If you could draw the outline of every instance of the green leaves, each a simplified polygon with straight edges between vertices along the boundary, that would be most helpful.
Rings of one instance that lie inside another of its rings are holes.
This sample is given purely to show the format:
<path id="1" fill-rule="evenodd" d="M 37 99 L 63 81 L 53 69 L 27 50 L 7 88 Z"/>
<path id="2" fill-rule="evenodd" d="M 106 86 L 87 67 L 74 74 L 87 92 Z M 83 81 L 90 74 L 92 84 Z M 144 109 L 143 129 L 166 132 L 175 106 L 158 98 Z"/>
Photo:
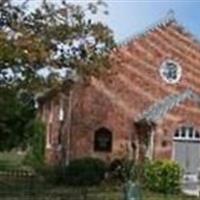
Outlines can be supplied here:
<path id="1" fill-rule="evenodd" d="M 66 171 L 66 177 L 65 177 L 68 184 L 74 186 L 91 186 L 100 184 L 101 182 L 104 178 L 105 173 L 107 169 L 107 167 L 105 163 L 101 160 L 96 158 L 91 158 L 87 157 L 85 158 L 79 159 L 71 161 L 69 165 L 67 166 Z"/>
<path id="2" fill-rule="evenodd" d="M 24 97 L 23 96 L 23 101 L 18 99 L 16 95 L 16 91 L 12 88 L 1 88 L 0 91 L 0 150 L 10 150 L 17 147 L 25 148 L 29 145 L 30 139 L 31 138 L 32 138 L 34 134 L 34 130 L 31 125 L 35 117 L 35 112 L 33 99 L 27 94 L 26 98 Z M 27 97 L 29 97 L 30 97 L 29 101 L 28 99 Z"/>
<path id="3" fill-rule="evenodd" d="M 24 83 L 20 82 L 21 87 L 28 89 L 31 84 L 35 84 L 35 89 L 39 91 L 43 90 L 48 86 L 38 78 L 37 71 L 41 68 L 48 66 L 55 68 L 70 68 L 76 71 L 80 77 L 84 78 L 97 75 L 108 67 L 108 56 L 110 51 L 113 47 L 115 45 L 112 31 L 105 25 L 98 21 L 93 20 L 91 13 L 96 14 L 100 10 L 104 12 L 107 10 L 107 5 L 102 1 L 93 2 L 88 4 L 87 8 L 77 5 L 69 4 L 63 1 L 55 6 L 51 1 L 43 1 L 43 5 L 32 12 L 26 12 L 25 6 L 13 6 L 5 1 L 0 10 L 0 68 L 5 68 L 7 64 L 10 68 L 23 67 Z M 59 80 L 52 76 L 45 81 L 49 81 L 48 88 L 55 87 L 56 83 Z M 61 52 L 57 50 L 60 44 L 66 49 Z M 62 80 L 66 82 L 68 77 L 67 76 Z M 20 64 L 16 61 L 21 60 Z M 55 60 L 55 54 L 57 58 Z"/>
<path id="4" fill-rule="evenodd" d="M 91 13 L 96 14 L 100 8 L 107 9 L 106 4 L 101 1 L 94 3 L 90 3 L 87 8 L 72 4 L 68 4 L 64 1 L 60 4 L 56 1 L 56 6 L 50 1 L 43 1 L 42 6 L 28 13 L 25 6 L 12 5 L 10 1 L 1 1 L 0 14 L 0 89 L 5 92 L 0 93 L 0 109 L 1 113 L 0 126 L 0 141 L 7 141 L 0 143 L 0 149 L 10 149 L 18 145 L 21 146 L 25 145 L 27 137 L 32 137 L 33 130 L 31 130 L 30 125 L 34 116 L 30 111 L 28 107 L 22 105 L 15 97 L 16 93 L 12 88 L 15 88 L 16 92 L 22 90 L 29 91 L 34 94 L 48 90 L 65 88 L 65 91 L 71 89 L 65 85 L 72 86 L 79 76 L 81 80 L 86 80 L 92 76 L 97 76 L 109 67 L 109 54 L 114 45 L 113 33 L 108 27 L 100 22 L 94 22 Z M 52 73 L 45 77 L 39 76 L 39 69 L 50 68 Z M 54 72 L 59 69 L 61 70 L 66 69 L 76 75 L 72 77 L 67 72 L 64 77 Z M 9 76 L 8 80 L 3 79 Z"/>
<path id="5" fill-rule="evenodd" d="M 171 161 L 154 161 L 146 164 L 144 172 L 146 186 L 151 190 L 157 192 L 168 193 L 172 193 L 177 192 L 180 188 L 181 169 L 180 168 L 175 162 Z"/>

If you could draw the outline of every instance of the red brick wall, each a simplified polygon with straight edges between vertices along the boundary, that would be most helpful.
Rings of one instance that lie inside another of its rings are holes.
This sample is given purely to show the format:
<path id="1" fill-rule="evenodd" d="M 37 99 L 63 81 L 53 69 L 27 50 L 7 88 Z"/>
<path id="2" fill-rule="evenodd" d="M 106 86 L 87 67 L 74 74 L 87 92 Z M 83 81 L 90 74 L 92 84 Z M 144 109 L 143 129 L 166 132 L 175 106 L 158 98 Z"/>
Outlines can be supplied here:
<path id="1" fill-rule="evenodd" d="M 126 151 L 127 142 L 130 135 L 135 135 L 134 126 L 134 122 L 140 113 L 149 108 L 152 104 L 157 102 L 167 96 L 176 93 L 178 93 L 190 88 L 195 92 L 200 93 L 200 46 L 178 25 L 174 21 L 160 26 L 138 38 L 130 41 L 126 44 L 112 52 L 112 68 L 102 77 L 98 79 L 92 78 L 90 84 L 76 87 L 74 91 L 72 117 L 70 156 L 72 159 L 85 156 L 95 156 L 110 160 L 123 155 Z M 171 111 L 157 126 L 155 144 L 155 158 L 171 158 L 172 148 L 172 136 L 176 128 L 182 123 L 192 123 L 199 128 L 199 107 L 192 102 L 187 102 Z M 162 62 L 167 59 L 171 59 L 179 63 L 182 68 L 182 77 L 178 84 L 168 84 L 163 81 L 159 73 L 159 68 Z M 103 126 L 109 128 L 113 133 L 113 151 L 110 153 L 98 153 L 93 151 L 95 130 Z M 162 140 L 167 140 L 167 146 L 163 149 L 161 145 Z M 57 129 L 55 129 L 55 137 L 57 137 Z"/>
<path id="2" fill-rule="evenodd" d="M 162 121 L 158 122 L 156 130 L 155 143 L 154 154 L 155 158 L 160 159 L 173 159 L 173 137 L 175 133 L 176 129 L 177 129 L 184 125 L 187 126 L 193 126 L 195 129 L 200 130 L 200 120 L 199 122 L 200 116 L 200 108 L 198 103 L 193 101 L 186 101 L 184 104 L 176 107 L 169 113 L 174 116 L 176 119 L 172 120 L 168 119 L 163 119 Z M 162 144 L 163 140 L 167 142 L 167 146 L 163 147 Z"/>

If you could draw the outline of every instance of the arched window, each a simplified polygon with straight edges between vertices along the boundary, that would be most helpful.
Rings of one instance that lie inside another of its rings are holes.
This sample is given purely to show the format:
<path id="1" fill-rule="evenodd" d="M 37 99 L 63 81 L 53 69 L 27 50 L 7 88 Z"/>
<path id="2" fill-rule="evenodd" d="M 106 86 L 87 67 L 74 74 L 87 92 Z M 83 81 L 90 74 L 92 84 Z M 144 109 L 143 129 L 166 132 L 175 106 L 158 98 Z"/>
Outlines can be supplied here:
<path id="1" fill-rule="evenodd" d="M 108 129 L 104 127 L 101 128 L 99 128 L 96 132 L 95 130 L 94 141 L 94 151 L 107 152 L 111 152 L 112 150 L 112 132 Z"/>

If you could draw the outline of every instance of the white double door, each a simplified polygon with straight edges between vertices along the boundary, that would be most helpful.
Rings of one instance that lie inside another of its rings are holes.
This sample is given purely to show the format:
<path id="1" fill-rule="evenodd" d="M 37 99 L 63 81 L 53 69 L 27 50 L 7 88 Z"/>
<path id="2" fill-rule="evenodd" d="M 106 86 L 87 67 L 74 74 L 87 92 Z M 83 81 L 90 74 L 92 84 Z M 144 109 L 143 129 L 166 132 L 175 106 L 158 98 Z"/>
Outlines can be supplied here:
<path id="1" fill-rule="evenodd" d="M 185 174 L 197 174 L 198 170 L 199 167 L 200 169 L 200 141 L 190 140 L 174 140 L 174 157 L 176 162 L 181 166 L 184 171 Z"/>

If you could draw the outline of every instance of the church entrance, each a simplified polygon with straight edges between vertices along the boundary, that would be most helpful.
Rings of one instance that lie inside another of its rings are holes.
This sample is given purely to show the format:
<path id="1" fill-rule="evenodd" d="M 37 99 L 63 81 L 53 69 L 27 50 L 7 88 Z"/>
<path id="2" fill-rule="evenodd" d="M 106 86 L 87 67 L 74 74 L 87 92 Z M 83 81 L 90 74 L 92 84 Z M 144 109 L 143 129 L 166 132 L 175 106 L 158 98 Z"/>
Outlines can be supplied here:
<path id="1" fill-rule="evenodd" d="M 189 127 L 185 126 L 181 127 L 182 128 L 177 129 L 174 135 L 174 160 L 181 166 L 184 171 L 185 174 L 197 174 L 198 170 L 200 167 L 200 132 L 190 126 Z"/>

